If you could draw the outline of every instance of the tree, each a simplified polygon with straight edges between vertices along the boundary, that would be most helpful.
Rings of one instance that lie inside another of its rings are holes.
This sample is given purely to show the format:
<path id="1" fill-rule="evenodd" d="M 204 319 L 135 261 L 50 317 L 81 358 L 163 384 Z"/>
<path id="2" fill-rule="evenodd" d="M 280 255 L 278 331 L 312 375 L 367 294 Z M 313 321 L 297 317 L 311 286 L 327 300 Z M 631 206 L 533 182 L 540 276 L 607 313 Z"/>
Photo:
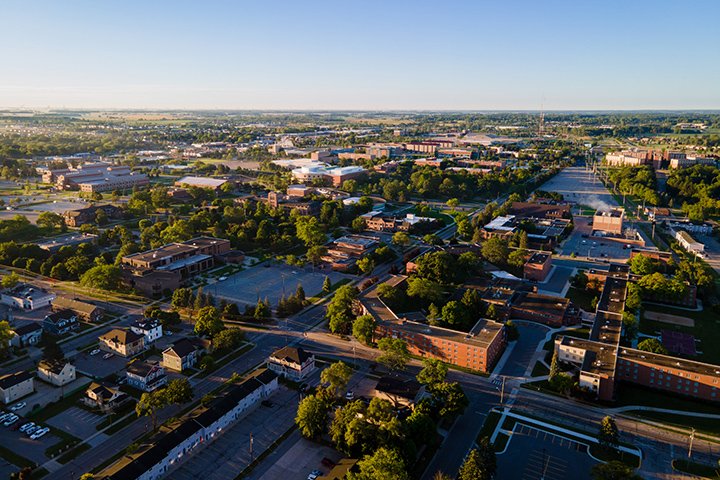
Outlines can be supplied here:
<path id="1" fill-rule="evenodd" d="M 513 341 L 518 340 L 519 336 L 520 336 L 518 326 L 512 321 L 507 321 L 505 325 L 506 336 L 508 341 Z"/>
<path id="2" fill-rule="evenodd" d="M 332 283 L 329 277 L 330 276 L 326 276 L 323 282 L 322 291 L 326 294 L 330 293 L 332 290 Z"/>
<path id="3" fill-rule="evenodd" d="M 524 266 L 526 258 L 528 254 L 527 250 L 521 249 L 517 249 L 508 254 L 507 260 L 507 264 L 516 269 L 520 269 Z"/>
<path id="4" fill-rule="evenodd" d="M 451 417 L 461 413 L 469 404 L 467 397 L 459 383 L 455 382 L 441 382 L 433 386 L 433 399 L 435 403 L 440 405 L 439 413 L 441 417 Z"/>
<path id="5" fill-rule="evenodd" d="M 442 286 L 438 283 L 429 279 L 416 277 L 408 280 L 407 295 L 413 297 L 417 297 L 427 302 L 436 303 L 442 301 L 444 294 Z"/>
<path id="6" fill-rule="evenodd" d="M 190 307 L 192 300 L 192 290 L 188 288 L 179 288 L 174 291 L 172 296 L 171 305 L 176 308 L 181 308 Z"/>
<path id="7" fill-rule="evenodd" d="M 94 480 L 95 476 L 91 473 L 86 473 L 82 475 L 79 480 Z"/>
<path id="8" fill-rule="evenodd" d="M 315 245 L 308 248 L 306 254 L 306 258 L 311 264 L 315 265 L 319 264 L 322 260 L 323 256 L 327 254 L 328 248 L 320 245 Z"/>
<path id="9" fill-rule="evenodd" d="M 667 355 L 668 351 L 660 341 L 654 338 L 647 338 L 638 343 L 637 348 L 641 350 L 653 353 Z"/>
<path id="10" fill-rule="evenodd" d="M 13 272 L 8 275 L 5 275 L 0 281 L 0 285 L 5 289 L 11 289 L 14 287 L 20 282 L 20 278 L 18 274 Z"/>
<path id="11" fill-rule="evenodd" d="M 320 377 L 322 384 L 328 384 L 332 393 L 336 395 L 341 391 L 345 389 L 353 374 L 353 370 L 348 365 L 341 361 L 334 363 L 322 371 Z"/>
<path id="12" fill-rule="evenodd" d="M 442 309 L 442 318 L 444 323 L 455 328 L 462 329 L 468 321 L 468 312 L 465 306 L 461 302 L 454 300 L 450 300 Z"/>
<path id="13" fill-rule="evenodd" d="M 271 317 L 271 311 L 269 303 L 267 300 L 261 301 L 259 298 L 254 310 L 253 316 L 257 321 L 267 318 Z"/>
<path id="14" fill-rule="evenodd" d="M 375 318 L 370 315 L 363 315 L 358 317 L 357 317 L 353 323 L 353 336 L 359 341 L 367 345 L 372 344 L 373 336 L 376 326 Z"/>
<path id="15" fill-rule="evenodd" d="M 598 440 L 601 446 L 607 449 L 613 448 L 617 448 L 619 444 L 619 433 L 618 428 L 613 418 L 609 416 L 605 416 L 601 422 L 598 436 Z"/>
<path id="16" fill-rule="evenodd" d="M 506 241 L 498 237 L 492 237 L 484 242 L 481 247 L 481 252 L 484 258 L 494 264 L 503 265 L 507 263 L 509 252 L 508 245 Z"/>
<path id="17" fill-rule="evenodd" d="M 659 269 L 659 265 L 657 261 L 652 259 L 646 255 L 640 254 L 632 257 L 628 262 L 630 266 L 632 273 L 643 276 L 651 274 L 657 272 Z"/>
<path id="18" fill-rule="evenodd" d="M 375 267 L 375 263 L 374 259 L 369 256 L 358 259 L 356 263 L 358 268 L 362 273 L 367 274 L 371 273 Z"/>
<path id="19" fill-rule="evenodd" d="M 63 217 L 59 214 L 54 212 L 47 211 L 39 214 L 36 223 L 38 226 L 46 229 L 52 231 L 57 229 L 63 231 L 67 228 Z"/>
<path id="20" fill-rule="evenodd" d="M 10 325 L 8 321 L 2 320 L 0 323 L 0 357 L 3 357 L 7 355 L 10 340 L 15 336 Z"/>
<path id="21" fill-rule="evenodd" d="M 407 480 L 409 479 L 403 459 L 396 451 L 382 447 L 374 451 L 373 455 L 367 455 L 357 463 L 358 472 L 349 471 L 348 476 L 348 480 Z"/>
<path id="22" fill-rule="evenodd" d="M 378 341 L 378 346 L 382 353 L 381 355 L 377 357 L 377 361 L 382 364 L 391 371 L 398 371 L 404 369 L 406 364 L 410 360 L 410 355 L 407 347 L 407 343 L 402 339 L 385 337 Z"/>
<path id="23" fill-rule="evenodd" d="M 162 390 L 165 403 L 168 405 L 177 404 L 177 405 L 186 403 L 192 401 L 194 393 L 192 387 L 187 378 L 177 378 L 169 381 L 166 388 Z"/>
<path id="24" fill-rule="evenodd" d="M 217 308 L 212 306 L 207 306 L 200 309 L 197 314 L 194 328 L 194 332 L 198 335 L 205 335 L 211 337 L 221 332 L 225 328 Z"/>
<path id="25" fill-rule="evenodd" d="M 163 390 L 156 390 L 152 392 L 143 393 L 140 399 L 137 403 L 135 407 L 136 414 L 139 416 L 150 416 L 152 425 L 153 432 L 157 426 L 157 412 L 166 406 Z"/>
<path id="26" fill-rule="evenodd" d="M 295 421 L 302 435 L 307 438 L 316 438 L 322 434 L 327 424 L 328 416 L 328 407 L 326 402 L 314 395 L 309 395 L 299 403 Z"/>
<path id="27" fill-rule="evenodd" d="M 591 476 L 593 480 L 642 480 L 642 477 L 634 473 L 634 470 L 620 461 L 614 460 L 606 463 L 601 463 L 593 466 L 591 470 Z"/>
<path id="28" fill-rule="evenodd" d="M 409 245 L 411 240 L 408 234 L 404 232 L 398 231 L 400 232 L 395 232 L 392 237 L 392 242 L 395 244 L 403 247 Z"/>
<path id="29" fill-rule="evenodd" d="M 477 448 L 471 450 L 462 465 L 458 475 L 458 480 L 488 480 L 492 478 L 496 470 L 496 458 L 488 439 L 484 436 Z"/>
<path id="30" fill-rule="evenodd" d="M 350 332 L 352 321 L 354 317 L 353 312 L 353 308 L 358 296 L 358 292 L 357 288 L 350 285 L 342 285 L 336 292 L 332 299 L 328 304 L 327 308 L 326 317 L 329 321 L 329 327 L 332 333 L 341 333 L 346 334 Z"/>
<path id="31" fill-rule="evenodd" d="M 559 364 L 558 356 L 558 352 L 554 351 L 551 362 L 550 366 L 549 375 L 549 380 L 551 381 L 558 376 L 561 372 Z"/>
<path id="32" fill-rule="evenodd" d="M 317 217 L 305 216 L 301 216 L 296 219 L 296 234 L 297 238 L 304 242 L 307 247 L 324 244 L 326 240 L 326 236 L 323 232 Z"/>
<path id="33" fill-rule="evenodd" d="M 244 342 L 244 333 L 238 328 L 229 328 L 221 331 L 213 336 L 212 341 L 214 350 L 229 351 L 237 348 Z"/>
<path id="34" fill-rule="evenodd" d="M 60 360 L 64 358 L 64 353 L 62 349 L 54 338 L 48 335 L 43 335 L 43 353 L 42 358 L 46 360 Z"/>
<path id="35" fill-rule="evenodd" d="M 448 207 L 450 207 L 454 212 L 457 207 L 458 207 L 460 203 L 458 199 L 456 198 L 452 198 L 448 200 L 447 201 L 446 203 Z"/>
<path id="36" fill-rule="evenodd" d="M 80 279 L 80 284 L 85 287 L 113 291 L 122 291 L 122 278 L 120 268 L 113 265 L 100 265 L 91 268 L 84 273 Z"/>
<path id="37" fill-rule="evenodd" d="M 447 365 L 437 359 L 429 358 L 423 358 L 423 368 L 416 377 L 417 381 L 421 384 L 426 385 L 429 391 L 432 391 L 434 386 L 445 381 L 448 371 Z"/>
<path id="38" fill-rule="evenodd" d="M 360 233 L 366 229 L 367 225 L 367 224 L 366 220 L 362 217 L 359 216 L 352 220 L 351 225 L 351 229 L 356 233 Z"/>

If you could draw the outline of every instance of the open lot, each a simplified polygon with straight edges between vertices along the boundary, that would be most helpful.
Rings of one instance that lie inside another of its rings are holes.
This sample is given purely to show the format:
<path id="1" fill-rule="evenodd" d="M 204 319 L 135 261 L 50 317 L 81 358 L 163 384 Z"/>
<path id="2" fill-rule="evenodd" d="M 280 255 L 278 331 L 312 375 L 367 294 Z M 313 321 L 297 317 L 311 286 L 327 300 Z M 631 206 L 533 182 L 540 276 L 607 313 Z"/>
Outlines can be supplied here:
<path id="1" fill-rule="evenodd" d="M 326 474 L 329 469 L 321 464 L 323 458 L 328 458 L 333 461 L 337 461 L 344 456 L 332 448 L 315 443 L 301 437 L 298 433 L 296 441 L 289 450 L 280 457 L 275 460 L 273 466 L 268 470 L 259 476 L 251 474 L 248 478 L 258 480 L 272 480 L 276 479 L 293 480 L 305 480 L 310 472 L 317 469 Z"/>
<path id="2" fill-rule="evenodd" d="M 61 214 L 66 211 L 81 208 L 88 206 L 88 203 L 82 201 L 60 200 L 51 201 L 53 200 L 45 202 L 27 206 L 26 209 L 41 212 L 49 211 Z"/>
<path id="3" fill-rule="evenodd" d="M 579 217 L 575 216 L 574 221 L 575 229 L 559 248 L 562 255 L 572 255 L 573 253 L 578 257 L 587 257 L 599 260 L 620 261 L 624 261 L 630 258 L 631 249 L 624 248 L 625 244 L 619 241 L 611 240 L 601 237 L 592 237 L 591 217 Z"/>
<path id="4" fill-rule="evenodd" d="M 573 480 L 579 478 L 590 478 L 590 470 L 596 462 L 587 453 L 587 447 L 575 441 L 519 423 L 517 423 L 513 434 L 510 438 L 506 451 L 497 457 L 499 479 L 503 478 L 523 480 Z"/>
<path id="5" fill-rule="evenodd" d="M 539 187 L 539 190 L 561 193 L 567 202 L 573 202 L 579 205 L 585 205 L 596 208 L 604 204 L 608 206 L 617 206 L 617 203 L 611 194 L 602 183 L 583 167 L 574 166 L 566 168 Z"/>
<path id="6" fill-rule="evenodd" d="M 92 378 L 104 378 L 125 368 L 127 363 L 128 359 L 117 355 L 114 355 L 107 359 L 103 359 L 104 351 L 91 357 L 87 351 L 79 354 L 75 357 L 75 363 L 77 372 Z"/>
<path id="7" fill-rule="evenodd" d="M 241 304 L 250 305 L 255 305 L 259 299 L 268 299 L 273 306 L 277 305 L 280 298 L 294 293 L 298 285 L 302 285 L 308 297 L 321 292 L 325 277 L 329 276 L 332 282 L 336 283 L 345 278 L 354 278 L 350 275 L 335 272 L 315 269 L 308 267 L 299 268 L 286 265 L 272 265 L 264 264 L 233 274 L 223 281 L 219 281 L 204 288 L 204 292 L 213 294 L 217 298 L 221 298 Z"/>
<path id="8" fill-rule="evenodd" d="M 720 339 L 720 319 L 715 313 L 708 309 L 699 312 L 685 310 L 657 304 L 644 303 L 643 314 L 640 323 L 640 332 L 652 336 L 659 337 L 664 329 L 694 335 L 696 343 L 697 355 L 691 359 L 715 364 L 720 362 L 720 350 L 716 348 Z M 694 327 L 672 324 L 653 320 L 649 317 L 658 313 L 689 318 L 694 320 Z"/>
<path id="9" fill-rule="evenodd" d="M 652 320 L 671 324 L 684 326 L 689 327 L 695 327 L 695 321 L 691 318 L 685 316 L 681 316 L 663 313 L 661 312 L 647 311 L 645 314 L 645 318 Z"/>
<path id="10" fill-rule="evenodd" d="M 96 433 L 97 431 L 95 427 L 103 418 L 103 415 L 98 415 L 89 411 L 73 406 L 48 420 L 47 423 L 51 426 L 58 428 L 79 438 L 87 438 Z"/>

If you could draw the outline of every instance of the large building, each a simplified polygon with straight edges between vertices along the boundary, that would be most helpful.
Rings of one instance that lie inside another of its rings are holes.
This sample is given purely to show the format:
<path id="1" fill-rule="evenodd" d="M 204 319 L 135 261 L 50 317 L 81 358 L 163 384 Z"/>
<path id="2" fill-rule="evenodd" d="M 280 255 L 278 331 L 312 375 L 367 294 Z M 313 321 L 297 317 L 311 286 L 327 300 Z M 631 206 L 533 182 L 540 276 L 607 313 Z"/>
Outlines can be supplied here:
<path id="1" fill-rule="evenodd" d="M 106 218 L 111 219 L 118 219 L 123 217 L 123 210 L 113 205 L 108 204 L 106 205 L 96 205 L 64 212 L 63 217 L 67 226 L 72 227 L 79 227 L 85 224 L 96 224 L 99 210 L 103 212 Z"/>
<path id="2" fill-rule="evenodd" d="M 329 245 L 327 252 L 321 259 L 330 265 L 334 270 L 343 271 L 347 270 L 353 267 L 359 259 L 373 252 L 379 245 L 379 240 L 377 237 L 358 235 L 348 235 L 339 238 Z"/>
<path id="3" fill-rule="evenodd" d="M 593 232 L 602 232 L 616 236 L 621 236 L 623 232 L 624 212 L 623 208 L 612 208 L 610 209 L 603 209 L 597 210 L 593 218 L 593 223 L 592 228 Z"/>
<path id="4" fill-rule="evenodd" d="M 88 233 L 73 233 L 59 236 L 48 239 L 37 244 L 39 247 L 52 253 L 55 253 L 63 247 L 74 247 L 83 244 L 91 244 L 95 243 L 98 237 L 97 235 Z"/>
<path id="5" fill-rule="evenodd" d="M 52 300 L 51 307 L 53 312 L 58 312 L 68 310 L 73 311 L 77 318 L 87 322 L 97 322 L 102 319 L 104 312 L 102 308 L 90 303 L 78 299 L 74 299 L 60 296 Z"/>
<path id="6" fill-rule="evenodd" d="M 399 318 L 377 295 L 377 286 L 360 298 L 364 312 L 373 316 L 377 323 L 375 338 L 390 337 L 406 340 L 410 354 L 438 359 L 448 363 L 483 372 L 490 372 L 504 351 L 507 341 L 503 324 L 492 320 L 479 319 L 472 329 L 467 333 Z M 405 277 L 393 277 L 401 280 Z"/>
<path id="7" fill-rule="evenodd" d="M 34 376 L 32 372 L 27 371 L 24 371 L 0 376 L 0 401 L 6 404 L 10 404 L 18 399 L 26 396 L 34 392 Z"/>
<path id="8" fill-rule="evenodd" d="M 551 253 L 539 252 L 534 252 L 529 258 L 524 265 L 523 272 L 525 279 L 540 282 L 542 282 L 546 279 L 552 268 Z"/>
<path id="9" fill-rule="evenodd" d="M 371 211 L 360 216 L 365 221 L 366 229 L 374 231 L 384 231 L 391 232 L 400 231 L 407 232 L 419 227 L 424 226 L 429 227 L 440 222 L 436 218 L 416 216 L 415 214 L 407 214 L 404 218 L 378 211 Z"/>
<path id="10" fill-rule="evenodd" d="M 46 382 L 56 386 L 63 386 L 74 381 L 76 378 L 76 371 L 75 366 L 65 359 L 60 360 L 41 360 L 38 365 L 38 378 Z"/>
<path id="11" fill-rule="evenodd" d="M 228 240 L 210 237 L 198 237 L 182 243 L 176 243 L 168 244 L 153 250 L 137 253 L 123 257 L 121 265 L 126 279 L 131 286 L 150 296 L 158 296 L 165 290 L 173 290 L 179 288 L 189 279 L 198 274 L 214 267 L 223 255 L 231 252 L 231 246 Z"/>
<path id="12" fill-rule="evenodd" d="M 329 168 L 322 163 L 315 164 L 304 166 L 292 170 L 292 175 L 295 181 L 306 183 L 329 183 L 336 187 L 340 187 L 345 180 L 356 179 L 363 177 L 366 173 L 365 169 L 359 166 L 353 166 Z"/>
<path id="13" fill-rule="evenodd" d="M 228 180 L 219 178 L 204 177 L 190 176 L 186 176 L 176 181 L 174 186 L 181 187 L 194 187 L 212 190 L 216 192 L 220 191 L 222 186 L 228 183 Z"/>
<path id="14" fill-rule="evenodd" d="M 270 356 L 267 363 L 268 369 L 279 375 L 294 381 L 301 381 L 311 374 L 315 371 L 315 355 L 306 351 L 300 347 L 293 347 L 287 346 L 276 351 Z"/>
<path id="15" fill-rule="evenodd" d="M 117 190 L 125 190 L 140 186 L 149 185 L 148 175 L 132 172 L 128 166 L 117 166 L 105 163 L 90 163 L 74 167 L 53 170 L 47 169 L 42 170 L 42 178 L 44 183 L 53 183 L 58 190 L 77 190 L 90 193 Z"/>
<path id="16" fill-rule="evenodd" d="M 10 289 L 3 291 L 0 295 L 0 303 L 5 305 L 23 310 L 34 310 L 50 306 L 51 302 L 56 298 L 56 295 L 42 288 L 25 283 L 21 283 Z"/>

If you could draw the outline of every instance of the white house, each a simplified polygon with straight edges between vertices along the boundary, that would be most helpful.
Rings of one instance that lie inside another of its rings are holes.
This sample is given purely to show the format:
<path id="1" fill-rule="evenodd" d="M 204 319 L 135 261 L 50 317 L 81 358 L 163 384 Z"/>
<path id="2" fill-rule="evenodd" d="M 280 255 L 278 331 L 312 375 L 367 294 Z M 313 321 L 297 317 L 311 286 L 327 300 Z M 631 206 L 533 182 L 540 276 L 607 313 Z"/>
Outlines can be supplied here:
<path id="1" fill-rule="evenodd" d="M 3 291 L 0 295 L 0 303 L 16 308 L 26 310 L 33 310 L 49 306 L 56 297 L 56 295 L 41 288 L 29 284 L 21 283 L 10 289 Z"/>
<path id="2" fill-rule="evenodd" d="M 148 392 L 155 390 L 167 384 L 167 376 L 164 368 L 156 362 L 134 361 L 127 365 L 126 374 L 127 384 L 141 391 Z"/>
<path id="3" fill-rule="evenodd" d="M 162 326 L 158 320 L 145 318 L 135 322 L 130 325 L 130 329 L 135 333 L 144 336 L 144 341 L 146 346 L 155 341 L 163 336 L 163 331 Z"/>
<path id="4" fill-rule="evenodd" d="M 6 404 L 9 404 L 18 399 L 33 393 L 34 389 L 34 376 L 32 372 L 27 371 L 23 371 L 5 375 L 0 377 L 0 400 Z"/>
<path id="5" fill-rule="evenodd" d="M 109 480 L 120 480 L 131 478 L 138 480 L 158 480 L 196 451 L 218 438 L 227 427 L 242 418 L 264 399 L 270 396 L 278 387 L 278 376 L 268 370 L 264 370 L 258 374 L 241 383 L 228 388 L 225 394 L 211 401 L 209 405 L 200 408 L 183 419 L 179 425 L 159 439 L 152 445 L 132 457 L 125 457 L 124 463 L 110 467 L 103 477 Z"/>
<path id="6" fill-rule="evenodd" d="M 14 334 L 10 341 L 10 344 L 15 347 L 22 348 L 32 345 L 36 345 L 41 339 L 43 330 L 41 325 L 37 322 L 33 322 L 11 329 Z"/>
<path id="7" fill-rule="evenodd" d="M 299 381 L 305 378 L 315 370 L 315 358 L 313 354 L 306 351 L 300 347 L 292 347 L 286 346 L 274 352 L 269 358 L 267 364 L 269 369 L 279 375 L 292 380 Z"/>
<path id="8" fill-rule="evenodd" d="M 56 386 L 62 386 L 68 384 L 76 379 L 76 373 L 75 366 L 68 361 L 63 359 L 64 360 L 43 360 L 38 363 L 38 378 L 46 382 Z"/>

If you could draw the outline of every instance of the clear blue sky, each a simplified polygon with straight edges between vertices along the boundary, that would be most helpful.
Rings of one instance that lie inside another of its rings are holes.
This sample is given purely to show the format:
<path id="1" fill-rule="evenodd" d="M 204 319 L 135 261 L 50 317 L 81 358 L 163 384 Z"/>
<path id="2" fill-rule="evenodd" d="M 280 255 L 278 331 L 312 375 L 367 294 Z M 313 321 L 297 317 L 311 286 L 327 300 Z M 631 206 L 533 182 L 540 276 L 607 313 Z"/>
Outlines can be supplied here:
<path id="1" fill-rule="evenodd" d="M 339 0 L 321 1 L 299 0 L 196 1 L 126 0 L 59 1 L 3 0 L 0 6 L 0 107 L 282 109 L 539 109 L 544 100 L 545 109 L 720 109 L 720 1 L 601 0 L 461 1 Z"/>

